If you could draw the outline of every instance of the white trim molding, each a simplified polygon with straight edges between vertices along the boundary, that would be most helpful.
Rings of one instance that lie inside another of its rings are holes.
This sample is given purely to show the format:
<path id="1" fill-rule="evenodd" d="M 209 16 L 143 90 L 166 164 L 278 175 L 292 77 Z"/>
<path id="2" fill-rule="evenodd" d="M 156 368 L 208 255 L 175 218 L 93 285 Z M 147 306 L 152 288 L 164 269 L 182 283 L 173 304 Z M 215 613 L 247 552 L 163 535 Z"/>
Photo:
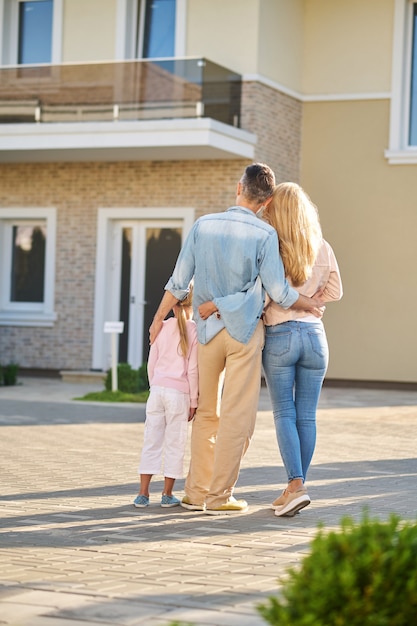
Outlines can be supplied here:
<path id="1" fill-rule="evenodd" d="M 390 116 L 389 147 L 385 152 L 385 156 L 390 164 L 398 165 L 411 164 L 417 164 L 417 147 L 408 146 L 408 137 L 410 94 L 412 31 L 412 20 L 414 0 L 395 0 L 393 45 L 392 66 L 392 92 Z"/>
<path id="2" fill-rule="evenodd" d="M 60 64 L 62 60 L 63 27 L 64 8 L 63 5 L 64 0 L 53 0 L 53 24 L 52 41 L 51 60 L 52 64 Z"/>
<path id="3" fill-rule="evenodd" d="M 187 13 L 187 0 L 176 0 L 176 10 L 175 43 L 175 57 L 182 57 L 186 55 L 186 33 L 187 19 L 186 21 Z"/>
<path id="4" fill-rule="evenodd" d="M 305 94 L 287 87 L 262 75 L 256 74 L 245 74 L 242 78 L 244 82 L 257 82 L 287 95 L 302 102 L 314 102 L 337 101 L 349 101 L 372 100 L 391 99 L 391 92 L 369 92 L 347 93 L 319 94 Z"/>
<path id="5" fill-rule="evenodd" d="M 18 57 L 18 42 L 19 38 L 18 33 L 18 1 L 12 0 L 0 0 L 0 65 L 16 65 Z M 51 47 L 51 64 L 60 64 L 62 60 L 63 15 L 64 13 L 63 6 L 64 0 L 53 0 L 53 9 Z"/>
<path id="6" fill-rule="evenodd" d="M 306 95 L 302 97 L 302 102 L 316 102 L 339 101 L 358 101 L 381 100 L 386 100 L 391 98 L 391 92 L 364 92 L 360 93 L 352 93 L 330 94 L 322 94 Z"/>
<path id="7" fill-rule="evenodd" d="M 394 151 L 389 149 L 385 150 L 384 154 L 389 164 L 396 165 L 417 165 L 417 148 L 409 148 L 402 150 Z"/>
<path id="8" fill-rule="evenodd" d="M 116 24 L 115 59 L 120 60 L 138 58 L 142 58 L 141 54 L 143 34 L 144 2 L 141 6 L 142 10 L 138 20 L 139 5 L 138 0 L 117 0 L 116 9 Z M 186 32 L 187 0 L 176 0 L 175 42 L 175 58 L 186 56 Z M 139 20 L 139 33 L 138 30 L 138 22 Z"/>
<path id="9" fill-rule="evenodd" d="M 55 208 L 12 207 L 10 208 L 0 208 L 0 293 L 0 326 L 33 326 L 37 327 L 52 326 L 58 317 L 54 310 L 55 275 L 56 228 L 57 212 Z M 10 248 L 5 240 L 5 231 L 9 222 L 27 220 L 33 221 L 40 220 L 46 221 L 47 231 L 45 259 L 44 301 L 40 303 L 11 303 L 6 295 L 7 288 L 10 284 Z M 9 254 L 8 258 L 3 257 Z"/>

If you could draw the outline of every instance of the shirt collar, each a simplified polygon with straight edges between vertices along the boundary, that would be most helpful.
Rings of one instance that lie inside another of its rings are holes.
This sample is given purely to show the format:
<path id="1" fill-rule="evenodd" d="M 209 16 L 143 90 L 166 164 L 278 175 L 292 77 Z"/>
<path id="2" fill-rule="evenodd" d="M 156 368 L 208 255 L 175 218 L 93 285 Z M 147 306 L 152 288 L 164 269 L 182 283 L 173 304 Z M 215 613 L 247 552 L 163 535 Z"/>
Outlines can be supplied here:
<path id="1" fill-rule="evenodd" d="M 250 214 L 250 215 L 255 216 L 255 213 L 250 209 L 249 208 L 238 205 L 237 205 L 230 207 L 226 210 L 229 211 L 239 211 Z"/>

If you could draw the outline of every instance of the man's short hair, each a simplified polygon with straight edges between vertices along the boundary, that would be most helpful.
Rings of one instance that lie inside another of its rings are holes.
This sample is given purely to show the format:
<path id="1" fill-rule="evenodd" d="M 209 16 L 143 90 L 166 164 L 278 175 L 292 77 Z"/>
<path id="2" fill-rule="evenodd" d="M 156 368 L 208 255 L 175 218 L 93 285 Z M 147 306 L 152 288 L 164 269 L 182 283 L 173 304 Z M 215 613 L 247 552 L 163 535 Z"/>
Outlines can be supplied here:
<path id="1" fill-rule="evenodd" d="M 253 163 L 247 167 L 240 181 L 242 186 L 242 193 L 248 200 L 261 203 L 273 195 L 275 187 L 275 176 L 273 171 L 268 165 L 261 163 Z"/>

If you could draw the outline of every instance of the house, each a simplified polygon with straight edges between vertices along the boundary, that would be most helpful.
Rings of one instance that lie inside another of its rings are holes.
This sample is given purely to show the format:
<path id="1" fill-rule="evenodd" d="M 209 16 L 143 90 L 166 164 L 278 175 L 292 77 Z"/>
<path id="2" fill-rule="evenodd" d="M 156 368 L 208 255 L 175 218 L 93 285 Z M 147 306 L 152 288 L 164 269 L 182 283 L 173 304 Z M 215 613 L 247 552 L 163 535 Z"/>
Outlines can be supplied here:
<path id="1" fill-rule="evenodd" d="M 119 338 L 119 359 L 137 367 L 147 358 L 149 326 L 182 242 L 196 218 L 208 212 L 221 211 L 234 203 L 236 183 L 247 163 L 265 161 L 274 169 L 278 181 L 291 180 L 301 183 L 319 209 L 324 234 L 334 247 L 342 272 L 345 294 L 342 302 L 328 305 L 325 320 L 331 353 L 328 380 L 417 384 L 415 317 L 417 249 L 414 238 L 417 225 L 417 3 L 411 0 L 77 0 L 0 0 L 0 363 L 15 361 L 28 370 L 107 370 L 111 359 L 111 337 L 103 332 L 105 321 L 124 321 L 124 331 Z"/>

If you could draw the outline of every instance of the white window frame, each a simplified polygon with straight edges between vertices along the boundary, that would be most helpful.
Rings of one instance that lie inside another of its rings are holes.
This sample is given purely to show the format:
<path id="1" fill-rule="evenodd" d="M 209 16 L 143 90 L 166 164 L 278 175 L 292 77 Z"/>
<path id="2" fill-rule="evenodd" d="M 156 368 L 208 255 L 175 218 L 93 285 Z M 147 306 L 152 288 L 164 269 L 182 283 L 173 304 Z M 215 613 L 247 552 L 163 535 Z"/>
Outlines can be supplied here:
<path id="1" fill-rule="evenodd" d="M 52 326 L 57 318 L 54 308 L 56 236 L 56 208 L 17 208 L 0 208 L 0 326 Z M 33 303 L 11 302 L 10 297 L 11 265 L 12 261 L 11 239 L 10 234 L 12 226 L 24 222 L 32 224 L 41 222 L 46 223 L 47 235 L 45 253 L 45 268 L 44 301 L 40 303 Z"/>
<path id="2" fill-rule="evenodd" d="M 138 19 L 138 12 L 139 0 L 117 0 L 116 33 L 115 58 L 118 60 L 144 58 L 138 55 L 138 48 L 141 50 L 142 41 L 137 41 L 143 37 L 138 37 L 136 32 Z M 186 49 L 186 24 L 187 0 L 176 0 L 175 50 L 174 57 L 185 57 Z M 143 10 L 141 19 L 144 19 Z M 144 32 L 142 26 L 140 31 Z"/>
<path id="3" fill-rule="evenodd" d="M 385 156 L 390 164 L 417 164 L 417 146 L 409 146 L 410 90 L 412 45 L 413 7 L 417 0 L 395 0 L 392 69 L 392 82 L 391 101 L 389 147 L 385 152 Z"/>
<path id="4" fill-rule="evenodd" d="M 18 65 L 18 23 L 19 11 L 18 4 L 26 0 L 0 0 L 0 65 Z M 62 60 L 62 44 L 63 22 L 63 6 L 64 0 L 53 0 L 52 48 L 51 51 L 51 64 L 59 64 Z M 32 0 L 36 2 L 41 0 Z"/>

